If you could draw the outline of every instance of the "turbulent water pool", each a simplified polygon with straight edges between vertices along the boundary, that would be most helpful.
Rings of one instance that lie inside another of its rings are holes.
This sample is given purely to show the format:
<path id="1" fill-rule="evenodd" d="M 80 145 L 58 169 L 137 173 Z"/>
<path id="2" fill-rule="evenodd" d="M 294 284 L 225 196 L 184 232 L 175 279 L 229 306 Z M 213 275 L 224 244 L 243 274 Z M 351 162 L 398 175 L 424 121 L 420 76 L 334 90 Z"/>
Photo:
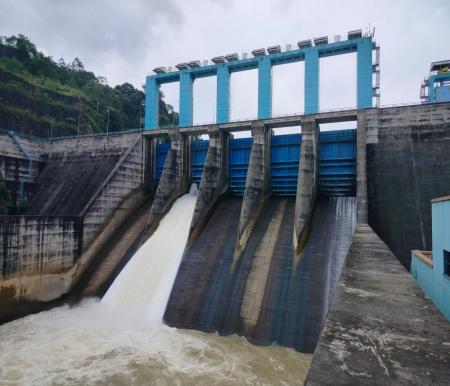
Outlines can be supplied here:
<path id="1" fill-rule="evenodd" d="M 257 347 L 238 336 L 226 337 L 170 328 L 162 324 L 158 326 L 149 326 L 146 321 L 113 310 L 94 300 L 75 308 L 62 307 L 28 317 L 0 326 L 0 384 L 5 385 L 246 385 L 303 384 L 311 357 L 283 347 Z"/>
<path id="2" fill-rule="evenodd" d="M 26 317 L 0 326 L 0 385 L 215 385 L 302 385 L 312 356 L 281 347 L 258 347 L 237 336 L 222 337 L 217 335 L 171 328 L 162 323 L 162 318 L 187 240 L 196 199 L 195 190 L 180 198 L 161 222 L 155 233 L 136 253 L 114 282 L 102 301 L 91 299 L 76 307 L 70 308 L 66 306 Z"/>

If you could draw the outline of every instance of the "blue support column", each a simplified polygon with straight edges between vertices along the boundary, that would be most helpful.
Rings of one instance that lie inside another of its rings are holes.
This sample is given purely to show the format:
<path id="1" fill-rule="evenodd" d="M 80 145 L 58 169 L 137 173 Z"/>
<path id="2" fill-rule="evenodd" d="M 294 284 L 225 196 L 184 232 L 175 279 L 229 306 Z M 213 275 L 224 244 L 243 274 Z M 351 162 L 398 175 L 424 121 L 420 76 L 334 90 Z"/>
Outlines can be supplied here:
<path id="1" fill-rule="evenodd" d="M 365 38 L 358 41 L 357 46 L 357 108 L 372 108 L 372 96 L 373 92 L 372 87 L 372 38 Z"/>
<path id="2" fill-rule="evenodd" d="M 159 125 L 159 84 L 154 76 L 148 76 L 146 79 L 146 92 L 145 115 L 145 130 L 150 130 L 157 129 Z"/>
<path id="3" fill-rule="evenodd" d="M 192 126 L 193 120 L 193 81 L 192 77 L 190 73 L 185 71 L 180 71 L 180 83 L 179 118 L 179 127 L 183 127 Z"/>
<path id="4" fill-rule="evenodd" d="M 319 112 L 319 52 L 317 48 L 312 48 L 307 50 L 305 54 L 305 91 L 304 100 L 305 104 L 304 109 L 304 114 L 313 114 Z"/>
<path id="5" fill-rule="evenodd" d="M 264 56 L 259 58 L 258 67 L 258 119 L 262 119 L 271 118 L 272 114 L 272 69 L 270 57 Z"/>
<path id="6" fill-rule="evenodd" d="M 230 73 L 227 64 L 217 64 L 217 89 L 216 112 L 216 123 L 225 123 L 229 122 L 230 116 Z"/>
<path id="7" fill-rule="evenodd" d="M 435 76 L 430 76 L 428 80 L 428 100 L 430 103 L 434 103 L 435 101 Z"/>

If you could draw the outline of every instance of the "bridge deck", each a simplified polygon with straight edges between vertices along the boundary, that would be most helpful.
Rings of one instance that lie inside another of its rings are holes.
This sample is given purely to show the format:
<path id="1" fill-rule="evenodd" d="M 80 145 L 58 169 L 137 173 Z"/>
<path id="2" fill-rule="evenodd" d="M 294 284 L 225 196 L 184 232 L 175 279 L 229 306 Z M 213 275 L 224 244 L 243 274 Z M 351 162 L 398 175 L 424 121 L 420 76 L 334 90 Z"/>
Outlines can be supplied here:
<path id="1" fill-rule="evenodd" d="M 323 123 L 333 123 L 340 122 L 355 121 L 357 118 L 358 109 L 350 109 L 346 110 L 339 110 L 307 115 L 289 115 L 258 120 L 259 119 L 237 121 L 219 124 L 208 124 L 177 128 L 181 134 L 190 135 L 196 135 L 207 134 L 209 128 L 213 126 L 217 127 L 221 130 L 228 132 L 245 131 L 251 130 L 252 127 L 256 121 L 264 123 L 265 127 L 272 128 L 289 127 L 300 126 L 302 121 L 306 119 L 314 119 L 318 124 Z M 167 136 L 169 131 L 175 128 L 160 128 L 153 130 L 144 130 L 143 132 L 144 136 L 157 137 L 162 137 Z"/>

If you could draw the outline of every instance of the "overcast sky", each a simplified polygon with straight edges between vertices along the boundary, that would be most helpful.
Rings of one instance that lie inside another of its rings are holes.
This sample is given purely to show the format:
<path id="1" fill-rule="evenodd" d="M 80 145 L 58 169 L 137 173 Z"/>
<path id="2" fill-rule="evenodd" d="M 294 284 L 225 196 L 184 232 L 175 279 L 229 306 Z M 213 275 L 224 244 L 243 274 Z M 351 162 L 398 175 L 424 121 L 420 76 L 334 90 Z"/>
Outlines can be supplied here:
<path id="1" fill-rule="evenodd" d="M 278 44 L 295 44 L 299 40 L 326 35 L 332 40 L 338 34 L 344 37 L 349 30 L 376 26 L 375 38 L 381 47 L 381 105 L 419 101 L 420 82 L 427 73 L 431 61 L 450 59 L 450 0 L 395 0 L 348 1 L 230 0 L 126 0 L 0 0 L 0 35 L 23 34 L 29 36 L 41 50 L 57 59 L 63 57 L 67 62 L 78 56 L 87 69 L 106 77 L 110 86 L 129 81 L 139 88 L 154 67 L 174 65 L 184 61 L 209 59 L 220 54 L 249 52 L 253 49 Z M 327 109 L 355 105 L 355 54 L 321 60 L 320 108 Z M 303 111 L 303 63 L 275 67 L 273 75 L 273 115 Z M 256 113 L 256 71 L 237 73 L 232 76 L 232 118 L 253 117 Z M 194 88 L 194 118 L 197 123 L 214 119 L 215 79 L 208 78 L 197 81 Z M 177 105 L 177 84 L 163 89 L 170 103 Z"/>

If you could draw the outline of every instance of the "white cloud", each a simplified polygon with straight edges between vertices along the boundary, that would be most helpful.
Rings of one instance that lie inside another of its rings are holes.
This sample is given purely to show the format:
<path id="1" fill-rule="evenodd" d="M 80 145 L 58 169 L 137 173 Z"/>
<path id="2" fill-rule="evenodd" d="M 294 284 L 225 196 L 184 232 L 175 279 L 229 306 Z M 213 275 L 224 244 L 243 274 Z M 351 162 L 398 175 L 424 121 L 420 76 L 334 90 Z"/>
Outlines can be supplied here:
<path id="1" fill-rule="evenodd" d="M 369 23 L 376 26 L 376 39 L 381 46 L 381 88 L 382 104 L 388 104 L 418 100 L 420 81 L 427 73 L 431 61 L 448 59 L 448 38 L 450 31 L 450 3 L 446 0 L 422 1 L 363 1 L 359 0 L 332 2 L 322 0 L 314 1 L 263 0 L 239 1 L 211 0 L 207 1 L 185 0 L 129 0 L 125 2 L 116 0 L 89 1 L 85 0 L 0 0 L 0 34 L 6 35 L 22 33 L 30 37 L 40 49 L 56 58 L 63 57 L 68 61 L 78 56 L 88 69 L 107 77 L 110 85 L 129 81 L 138 87 L 144 83 L 146 74 L 156 67 L 196 59 L 208 59 L 219 54 L 249 52 L 255 48 L 278 44 L 295 43 L 301 39 L 326 35 L 332 37 L 336 34 L 346 35 L 349 30 L 366 27 Z M 295 107 L 296 90 L 287 86 L 285 92 L 275 85 L 278 105 Z M 327 106 L 338 105 L 343 100 L 340 90 L 327 97 Z M 280 74 L 275 81 L 289 85 L 289 80 Z M 336 74 L 346 71 L 342 64 L 336 61 Z M 239 109 L 245 112 L 247 101 L 239 101 Z M 244 79 L 241 88 L 254 87 Z"/>

